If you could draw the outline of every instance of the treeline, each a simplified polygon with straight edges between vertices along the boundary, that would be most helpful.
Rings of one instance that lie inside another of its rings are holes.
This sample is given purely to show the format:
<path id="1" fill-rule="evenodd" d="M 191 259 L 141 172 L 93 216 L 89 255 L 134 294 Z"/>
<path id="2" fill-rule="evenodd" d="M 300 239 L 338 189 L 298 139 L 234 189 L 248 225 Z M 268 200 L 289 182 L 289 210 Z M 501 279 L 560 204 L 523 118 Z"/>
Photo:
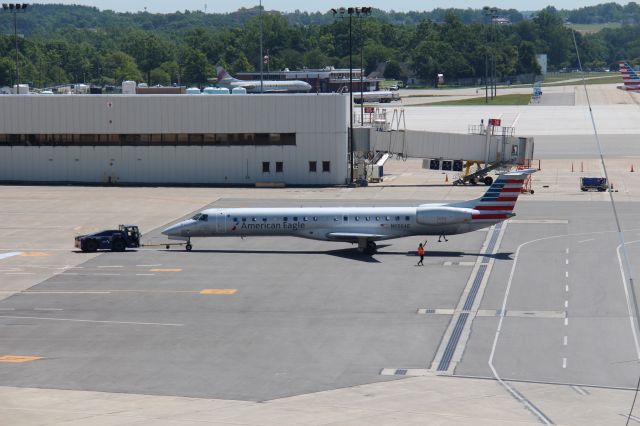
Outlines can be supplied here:
<path id="1" fill-rule="evenodd" d="M 612 22 L 628 24 L 640 24 L 640 6 L 634 2 L 630 2 L 624 6 L 620 4 L 611 2 L 587 7 L 580 8 L 576 10 L 560 10 L 561 16 L 571 23 L 588 24 L 593 24 L 608 23 Z"/>
<path id="2" fill-rule="evenodd" d="M 233 73 L 259 69 L 259 22 L 256 9 L 242 9 L 235 13 L 212 15 L 197 12 L 162 15 L 145 13 L 123 14 L 76 6 L 37 5 L 18 17 L 19 31 L 26 37 L 19 37 L 21 80 L 40 87 L 66 83 L 118 84 L 126 78 L 156 84 L 205 84 L 214 74 L 215 65 L 222 65 Z M 403 79 L 413 76 L 432 82 L 437 73 L 444 73 L 447 80 L 482 78 L 485 72 L 485 57 L 495 57 L 499 76 L 539 72 L 534 54 L 547 52 L 550 70 L 577 66 L 571 30 L 564 26 L 562 14 L 551 7 L 536 13 L 532 19 L 522 19 L 510 25 L 493 25 L 482 20 L 468 23 L 453 9 L 437 20 L 422 19 L 416 24 L 395 22 L 394 12 L 354 20 L 354 63 L 358 66 L 361 45 L 366 72 L 380 71 L 387 78 Z M 310 24 L 292 23 L 291 16 L 269 11 L 263 15 L 264 50 L 270 57 L 268 68 L 273 70 L 348 66 L 349 49 L 348 20 L 331 17 L 326 23 Z M 606 66 L 619 59 L 632 59 L 640 57 L 635 41 L 640 31 L 634 26 L 616 30 L 607 30 L 594 35 L 576 35 L 584 67 Z M 15 65 L 13 35 L 0 36 L 0 86 L 14 82 Z M 36 16 L 43 19 L 42 25 L 35 25 L 31 19 Z M 297 19 L 314 14 L 299 13 Z M 409 13 L 402 19 L 415 19 Z M 219 24 L 201 24 L 208 20 Z"/>

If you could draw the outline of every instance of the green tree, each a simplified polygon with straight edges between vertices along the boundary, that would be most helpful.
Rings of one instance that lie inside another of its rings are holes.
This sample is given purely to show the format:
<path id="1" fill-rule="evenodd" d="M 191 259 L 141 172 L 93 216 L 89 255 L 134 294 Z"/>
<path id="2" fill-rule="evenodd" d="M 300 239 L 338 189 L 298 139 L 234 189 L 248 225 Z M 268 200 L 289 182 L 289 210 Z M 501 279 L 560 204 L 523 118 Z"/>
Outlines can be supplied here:
<path id="1" fill-rule="evenodd" d="M 142 74 L 138 68 L 133 58 L 127 54 L 121 51 L 115 51 L 107 54 L 104 59 L 103 67 L 103 71 L 106 79 L 112 80 L 114 84 L 118 84 L 126 80 L 142 81 Z"/>

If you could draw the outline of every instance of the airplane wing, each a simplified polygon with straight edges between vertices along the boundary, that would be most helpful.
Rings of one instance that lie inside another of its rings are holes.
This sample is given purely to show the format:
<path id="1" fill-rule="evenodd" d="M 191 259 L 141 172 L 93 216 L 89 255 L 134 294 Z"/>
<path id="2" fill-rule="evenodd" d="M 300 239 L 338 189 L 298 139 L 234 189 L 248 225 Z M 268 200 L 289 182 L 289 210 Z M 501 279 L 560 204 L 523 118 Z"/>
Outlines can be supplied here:
<path id="1" fill-rule="evenodd" d="M 360 239 L 365 239 L 369 240 L 374 241 L 386 238 L 388 236 L 380 234 L 366 233 L 359 233 L 337 232 L 331 232 L 326 235 L 329 240 L 338 241 L 352 242 L 356 242 Z"/>

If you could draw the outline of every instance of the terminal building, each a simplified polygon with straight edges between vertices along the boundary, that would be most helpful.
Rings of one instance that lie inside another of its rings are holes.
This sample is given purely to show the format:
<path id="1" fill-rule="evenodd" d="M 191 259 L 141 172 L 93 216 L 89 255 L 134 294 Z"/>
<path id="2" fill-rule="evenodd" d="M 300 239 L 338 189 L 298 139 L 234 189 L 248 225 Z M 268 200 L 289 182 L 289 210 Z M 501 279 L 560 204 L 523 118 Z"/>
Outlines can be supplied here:
<path id="1" fill-rule="evenodd" d="M 348 163 L 348 96 L 336 94 L 300 95 L 0 95 L 0 182 L 73 182 L 77 183 L 253 185 L 259 183 L 274 183 L 290 185 L 328 185 L 345 184 L 349 176 Z"/>

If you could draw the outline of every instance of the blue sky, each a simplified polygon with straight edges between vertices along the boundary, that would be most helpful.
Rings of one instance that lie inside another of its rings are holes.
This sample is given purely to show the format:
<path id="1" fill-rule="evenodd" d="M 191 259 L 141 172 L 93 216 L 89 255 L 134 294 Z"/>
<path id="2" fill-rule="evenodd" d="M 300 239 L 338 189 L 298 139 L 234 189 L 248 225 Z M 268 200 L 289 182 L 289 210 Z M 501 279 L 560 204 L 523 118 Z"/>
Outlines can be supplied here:
<path id="1" fill-rule="evenodd" d="M 292 11 L 299 9 L 305 11 L 325 11 L 338 6 L 370 6 L 386 10 L 394 9 L 398 11 L 421 10 L 429 10 L 440 7 L 471 8 L 481 8 L 486 5 L 504 8 L 512 8 L 520 10 L 537 10 L 552 4 L 557 8 L 571 9 L 608 2 L 605 0 L 553 0 L 530 0 L 526 2 L 511 0 L 443 0 L 429 1 L 405 0 L 385 1 L 375 0 L 350 2 L 343 0 L 316 0 L 312 2 L 306 2 L 298 0 L 264 0 L 263 4 L 266 10 Z M 183 0 L 175 2 L 164 0 L 59 0 L 49 1 L 35 0 L 39 3 L 53 3 L 76 4 L 95 6 L 101 9 L 111 9 L 117 11 L 128 11 L 133 12 L 142 10 L 146 7 L 149 12 L 165 13 L 180 10 L 203 10 L 206 2 L 208 12 L 212 13 L 231 12 L 241 7 L 251 7 L 258 4 L 258 0 Z"/>

